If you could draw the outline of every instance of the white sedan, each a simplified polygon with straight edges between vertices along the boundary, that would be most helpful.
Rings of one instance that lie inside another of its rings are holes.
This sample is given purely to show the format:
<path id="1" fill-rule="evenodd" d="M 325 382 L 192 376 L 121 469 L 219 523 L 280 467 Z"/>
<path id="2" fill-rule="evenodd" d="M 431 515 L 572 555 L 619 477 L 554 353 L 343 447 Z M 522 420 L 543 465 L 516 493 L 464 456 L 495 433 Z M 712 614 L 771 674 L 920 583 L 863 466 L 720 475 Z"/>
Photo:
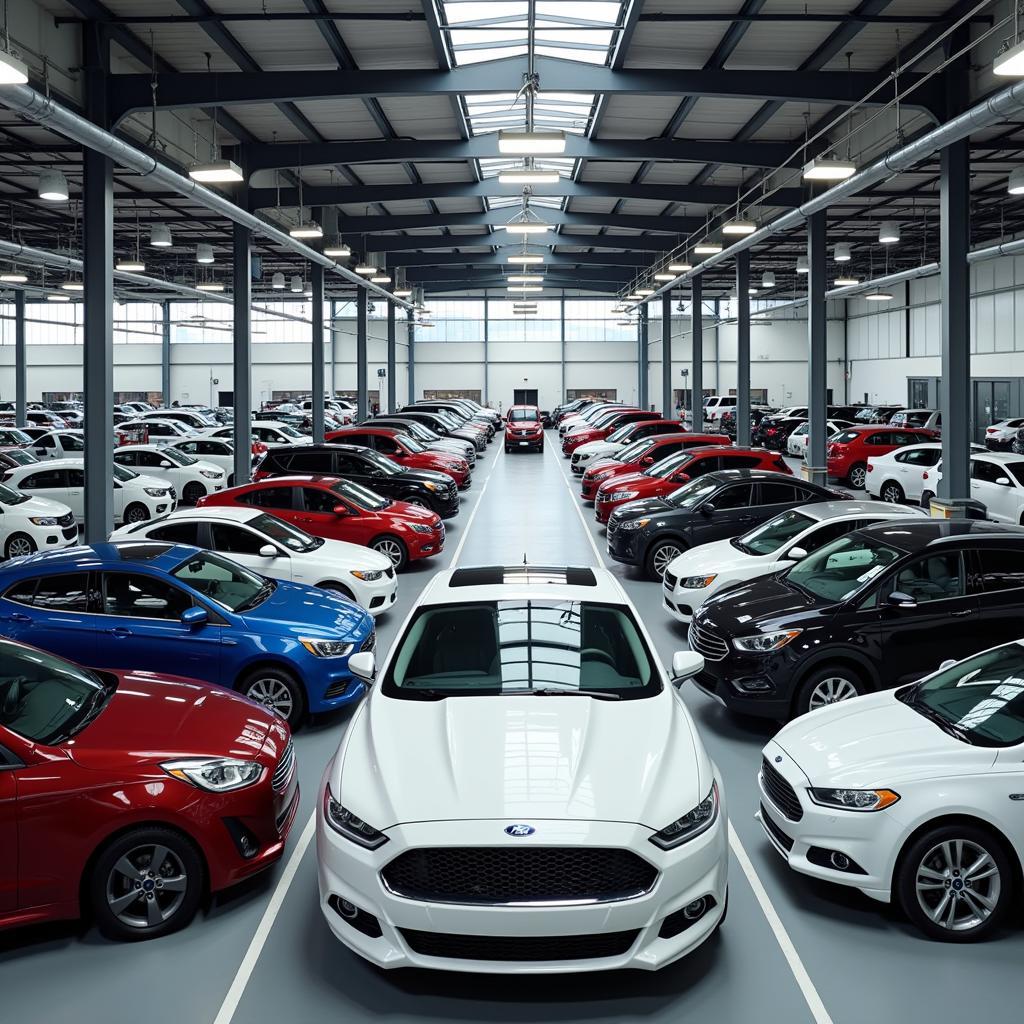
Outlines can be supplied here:
<path id="1" fill-rule="evenodd" d="M 788 568 L 808 554 L 848 533 L 885 520 L 925 514 L 923 509 L 877 502 L 835 501 L 812 503 L 783 512 L 739 537 L 699 545 L 682 553 L 670 562 L 663 577 L 663 606 L 674 619 L 687 624 L 699 608 L 712 596 L 730 585 L 749 581 Z"/>
<path id="2" fill-rule="evenodd" d="M 352 654 L 348 668 L 361 679 L 379 679 L 353 717 L 317 793 L 317 853 L 321 911 L 338 940 L 382 969 L 415 966 L 454 971 L 521 974 L 663 967 L 697 948 L 716 930 L 726 910 L 728 849 L 726 813 L 720 779 L 676 688 L 669 682 L 638 616 L 619 585 L 606 570 L 517 567 L 441 571 L 428 585 L 377 673 L 373 652 Z M 676 683 L 704 668 L 700 655 L 678 651 L 672 662 Z"/>
<path id="3" fill-rule="evenodd" d="M 809 421 L 798 426 L 787 438 L 787 453 L 794 457 L 805 458 L 809 443 Z M 853 425 L 852 421 L 828 419 L 826 423 L 826 440 L 836 433 Z"/>
<path id="4" fill-rule="evenodd" d="M 942 456 L 942 443 L 925 443 L 897 448 L 883 455 L 868 457 L 865 487 L 870 497 L 877 497 L 884 501 L 896 503 L 907 501 L 914 503 L 928 504 L 922 499 L 925 493 L 934 494 L 937 488 L 938 469 Z M 982 445 L 971 444 L 972 453 L 986 451 Z"/>
<path id="5" fill-rule="evenodd" d="M 389 558 L 369 548 L 341 541 L 315 537 L 290 524 L 257 509 L 211 506 L 198 509 L 182 509 L 160 520 L 123 527 L 112 535 L 112 540 L 147 538 L 190 545 L 218 552 L 264 576 L 321 587 L 357 602 L 374 616 L 394 606 L 397 594 L 397 578 Z"/>
<path id="6" fill-rule="evenodd" d="M 764 749 L 759 780 L 761 804 L 758 816 L 772 844 L 795 871 L 858 889 L 877 900 L 896 903 L 917 927 L 932 938 L 954 942 L 976 941 L 993 933 L 1016 903 L 1017 876 L 1024 853 L 1024 822 L 1019 809 L 1024 789 L 1024 642 L 1017 641 L 944 666 L 915 684 L 825 706 L 786 725 Z"/>
<path id="7" fill-rule="evenodd" d="M 1024 427 L 1024 418 L 1018 417 L 996 421 L 987 427 L 985 433 L 985 444 L 987 448 L 994 450 L 1004 450 L 1009 449 L 1012 443 L 1016 439 L 1019 428 Z"/>
<path id="8" fill-rule="evenodd" d="M 220 468 L 226 475 L 227 487 L 234 486 L 234 446 L 231 441 L 220 438 L 207 438 L 203 437 L 171 442 L 167 447 Z"/>
<path id="9" fill-rule="evenodd" d="M 299 444 L 312 444 L 311 437 L 302 433 L 289 424 L 266 420 L 253 420 L 251 426 L 251 435 L 254 439 L 262 442 L 271 448 Z M 234 436 L 234 428 L 230 424 L 208 430 L 202 436 L 231 440 Z"/>
<path id="10" fill-rule="evenodd" d="M 116 449 L 113 456 L 115 463 L 161 479 L 170 485 L 184 505 L 195 505 L 200 498 L 224 489 L 226 485 L 226 474 L 220 467 L 180 451 L 169 445 L 126 445 Z"/>
<path id="11" fill-rule="evenodd" d="M 26 495 L 4 484 L 0 484 L 0 548 L 7 559 L 31 554 L 37 551 L 53 550 L 78 544 L 78 528 L 71 508 L 57 501 Z"/>

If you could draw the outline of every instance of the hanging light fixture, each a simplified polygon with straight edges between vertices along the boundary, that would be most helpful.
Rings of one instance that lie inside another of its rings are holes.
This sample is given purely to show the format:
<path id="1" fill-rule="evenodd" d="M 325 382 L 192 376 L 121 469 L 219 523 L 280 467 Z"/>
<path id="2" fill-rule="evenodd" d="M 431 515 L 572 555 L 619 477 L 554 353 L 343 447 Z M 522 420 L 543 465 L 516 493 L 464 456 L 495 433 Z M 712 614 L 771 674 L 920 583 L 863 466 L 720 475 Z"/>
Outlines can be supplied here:
<path id="1" fill-rule="evenodd" d="M 283 272 L 277 272 L 273 274 L 271 281 L 271 288 L 277 290 L 283 290 L 286 286 L 286 280 Z"/>
<path id="2" fill-rule="evenodd" d="M 504 130 L 498 132 L 498 152 L 508 155 L 558 155 L 565 152 L 566 144 L 565 131 Z"/>
<path id="3" fill-rule="evenodd" d="M 46 301 L 50 302 L 61 303 L 71 302 L 71 298 L 69 295 L 58 292 L 46 294 Z"/>
<path id="4" fill-rule="evenodd" d="M 225 288 L 224 284 L 220 282 L 210 280 L 208 281 L 203 281 L 196 284 L 197 290 L 208 292 L 223 292 Z"/>
<path id="5" fill-rule="evenodd" d="M 748 235 L 756 231 L 757 225 L 752 221 L 738 218 L 726 222 L 721 229 L 723 234 L 730 235 Z"/>
<path id="6" fill-rule="evenodd" d="M 381 285 L 390 284 L 392 280 L 391 276 L 384 271 L 380 271 L 370 278 L 371 283 Z"/>
<path id="7" fill-rule="evenodd" d="M 800 275 L 805 275 L 809 273 L 809 265 L 807 256 L 802 255 L 797 257 L 796 268 L 796 273 Z"/>
<path id="8" fill-rule="evenodd" d="M 893 294 L 879 290 L 875 290 L 866 294 L 863 296 L 866 301 L 878 302 L 889 301 L 893 299 Z"/>
<path id="9" fill-rule="evenodd" d="M 2 47 L 0 51 L 0 85 L 22 85 L 28 83 L 28 71 L 27 66 L 16 54 L 11 46 L 7 16 L 7 6 L 5 1 L 4 8 L 4 37 Z"/>
<path id="10" fill-rule="evenodd" d="M 894 244 L 900 242 L 900 227 L 898 223 L 890 220 L 882 222 L 879 229 L 878 241 L 883 244 Z"/>
<path id="11" fill-rule="evenodd" d="M 303 221 L 289 229 L 289 233 L 290 237 L 304 239 L 313 239 L 320 238 L 324 235 L 322 229 L 318 223 L 309 219 L 308 221 Z"/>
<path id="12" fill-rule="evenodd" d="M 1020 13 L 1019 4 L 1014 0 L 1014 16 L 1013 35 L 1004 39 L 994 60 L 992 69 L 994 74 L 998 76 L 1011 76 L 1015 77 L 1024 76 L 1024 40 L 1021 40 L 1019 21 Z"/>
<path id="13" fill-rule="evenodd" d="M 642 288 L 636 288 L 636 294 L 641 297 L 645 298 L 650 296 L 654 294 L 654 289 L 647 287 Z"/>
<path id="14" fill-rule="evenodd" d="M 519 168 L 510 168 L 499 171 L 498 176 L 498 183 L 518 186 L 544 184 L 556 184 L 562 178 L 557 170 L 539 168 L 532 166 Z"/>
<path id="15" fill-rule="evenodd" d="M 666 270 L 656 272 L 652 278 L 656 281 L 666 282 L 673 281 L 678 275 L 667 270 Z"/>
<path id="16" fill-rule="evenodd" d="M 396 297 L 403 298 L 410 298 L 413 294 L 413 288 L 407 283 L 405 270 L 400 268 L 395 270 L 395 287 L 393 293 Z"/>
<path id="17" fill-rule="evenodd" d="M 195 159 L 188 169 L 189 176 L 192 180 L 203 183 L 213 183 L 226 184 L 243 182 L 244 176 L 240 167 L 231 160 L 220 158 L 218 154 L 217 137 L 217 109 L 215 105 L 212 110 L 212 125 L 210 143 L 210 159 L 205 162 L 199 162 L 197 153 Z M 198 150 L 198 129 L 195 130 L 194 142 Z M 207 54 L 207 71 L 210 72 L 211 57 Z"/>
<path id="18" fill-rule="evenodd" d="M 69 192 L 67 180 L 63 172 L 57 169 L 48 169 L 40 172 L 37 187 L 37 193 L 40 199 L 55 202 L 67 201 L 69 197 Z"/>
<path id="19" fill-rule="evenodd" d="M 1013 170 L 1009 175 L 1007 188 L 1008 194 L 1015 195 L 1024 194 L 1024 167 L 1020 167 Z"/>
<path id="20" fill-rule="evenodd" d="M 694 253 L 700 255 L 710 255 L 717 254 L 723 251 L 723 247 L 721 243 L 715 242 L 707 239 L 694 245 Z"/>
<path id="21" fill-rule="evenodd" d="M 70 277 L 60 284 L 62 290 L 73 293 L 80 293 L 84 292 L 84 282 L 80 279 L 76 277 Z"/>
<path id="22" fill-rule="evenodd" d="M 145 265 L 141 258 L 140 251 L 141 246 L 139 214 L 138 208 L 136 205 L 136 243 L 134 256 L 127 259 L 123 259 L 115 263 L 115 269 L 124 272 L 133 272 L 140 273 L 145 271 Z"/>
<path id="23" fill-rule="evenodd" d="M 543 234 L 551 230 L 551 225 L 541 220 L 529 207 L 524 196 L 523 209 L 502 227 L 510 233 L 525 235 L 538 234 Z"/>
<path id="24" fill-rule="evenodd" d="M 859 279 L 849 275 L 841 275 L 834 280 L 834 285 L 837 287 L 853 286 L 859 284 Z"/>
<path id="25" fill-rule="evenodd" d="M 541 253 L 525 253 L 515 254 L 506 257 L 506 262 L 512 264 L 533 265 L 543 263 L 545 258 Z"/>
<path id="26" fill-rule="evenodd" d="M 28 276 L 22 272 L 18 271 L 17 267 L 13 266 L 11 270 L 0 274 L 0 282 L 15 284 L 24 284 L 28 282 Z"/>
<path id="27" fill-rule="evenodd" d="M 170 230 L 166 224 L 159 223 L 151 225 L 150 234 L 150 244 L 152 247 L 165 248 L 172 246 L 172 238 Z"/>
<path id="28" fill-rule="evenodd" d="M 356 273 L 366 277 L 370 277 L 378 272 L 380 262 L 377 254 L 373 253 L 367 253 L 364 260 L 354 268 Z"/>
<path id="29" fill-rule="evenodd" d="M 304 289 L 304 284 L 302 276 L 298 275 L 292 275 L 290 282 L 290 292 L 301 294 Z"/>
<path id="30" fill-rule="evenodd" d="M 753 286 L 748 286 L 748 295 L 757 295 L 758 291 L 757 287 Z"/>
<path id="31" fill-rule="evenodd" d="M 506 279 L 508 283 L 515 284 L 535 284 L 543 282 L 543 275 L 537 274 L 509 274 Z"/>
<path id="32" fill-rule="evenodd" d="M 802 179 L 809 181 L 842 181 L 848 179 L 856 173 L 857 169 L 856 165 L 850 161 L 836 158 L 834 154 L 816 158 L 804 165 Z"/>
<path id="33" fill-rule="evenodd" d="M 213 264 L 215 260 L 213 248 L 211 244 L 207 243 L 200 243 L 197 245 L 196 258 L 196 262 L 200 264 Z"/>
<path id="34" fill-rule="evenodd" d="M 521 294 L 526 293 L 539 293 L 543 291 L 543 286 L 539 285 L 507 285 L 507 291 Z"/>
<path id="35" fill-rule="evenodd" d="M 685 260 L 669 263 L 668 271 L 678 274 L 687 272 L 693 269 L 691 264 Z"/>
<path id="36" fill-rule="evenodd" d="M 348 259 L 351 255 L 351 250 L 349 246 L 342 241 L 340 237 L 338 237 L 325 245 L 323 249 L 324 255 L 334 258 L 341 259 Z"/>
<path id="37" fill-rule="evenodd" d="M 765 271 L 762 276 L 762 288 L 774 288 L 776 285 L 776 279 L 774 273 L 770 271 Z"/>
<path id="38" fill-rule="evenodd" d="M 834 248 L 834 262 L 849 262 L 852 258 L 851 246 L 845 243 L 837 243 Z"/>
<path id="39" fill-rule="evenodd" d="M 638 292 L 634 292 L 629 294 L 625 297 L 628 302 L 640 301 L 642 299 L 642 295 Z"/>

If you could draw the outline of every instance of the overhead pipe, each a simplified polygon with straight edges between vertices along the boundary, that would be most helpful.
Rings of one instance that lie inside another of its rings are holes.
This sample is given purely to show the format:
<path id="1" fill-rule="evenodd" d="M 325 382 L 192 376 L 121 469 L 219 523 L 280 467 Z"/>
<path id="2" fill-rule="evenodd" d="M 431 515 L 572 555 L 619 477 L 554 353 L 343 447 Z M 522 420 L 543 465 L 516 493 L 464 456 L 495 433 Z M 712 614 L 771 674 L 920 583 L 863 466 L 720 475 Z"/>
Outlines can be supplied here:
<path id="1" fill-rule="evenodd" d="M 692 270 L 659 287 L 649 299 L 684 284 L 700 273 L 733 258 L 739 253 L 798 227 L 812 214 L 823 210 L 917 164 L 953 142 L 959 141 L 982 129 L 1007 121 L 1024 110 L 1024 80 L 1011 85 L 945 123 L 927 132 L 913 141 L 887 154 L 846 180 L 835 185 L 798 207 L 784 213 L 770 223 L 708 258 Z"/>
<path id="2" fill-rule="evenodd" d="M 306 260 L 323 267 L 383 299 L 412 310 L 411 304 L 397 297 L 233 203 L 228 199 L 164 165 L 153 157 L 96 125 L 27 85 L 5 85 L 0 88 L 0 103 L 30 120 L 108 157 L 117 164 L 166 187 L 286 249 L 293 251 Z"/>

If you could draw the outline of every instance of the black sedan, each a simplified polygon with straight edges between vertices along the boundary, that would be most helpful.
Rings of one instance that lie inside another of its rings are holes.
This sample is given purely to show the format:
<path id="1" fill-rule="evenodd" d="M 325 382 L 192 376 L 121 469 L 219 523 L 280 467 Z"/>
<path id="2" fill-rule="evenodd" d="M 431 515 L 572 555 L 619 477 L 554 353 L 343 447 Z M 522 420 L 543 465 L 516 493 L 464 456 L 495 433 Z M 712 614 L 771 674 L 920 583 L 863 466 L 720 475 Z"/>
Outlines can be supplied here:
<path id="1" fill-rule="evenodd" d="M 336 476 L 365 486 L 385 497 L 422 506 L 435 512 L 443 518 L 451 518 L 457 514 L 460 502 L 456 485 L 449 475 L 431 470 L 411 469 L 397 465 L 375 451 L 356 445 L 327 444 L 284 446 L 269 450 L 256 466 L 255 479 L 286 475 L 309 474 Z"/>
<path id="2" fill-rule="evenodd" d="M 937 669 L 945 659 L 961 660 L 988 647 L 1020 638 L 1024 596 L 1024 532 L 1016 527 L 977 521 L 924 520 L 880 523 L 847 535 L 811 553 L 786 571 L 721 590 L 698 609 L 690 624 L 690 647 L 705 656 L 705 668 L 695 681 L 699 687 L 733 711 L 783 720 L 867 692 L 912 682 Z"/>
<path id="3" fill-rule="evenodd" d="M 794 479 L 784 474 L 759 470 L 723 470 L 706 474 L 686 484 L 666 497 L 643 499 L 622 505 L 611 513 L 607 527 L 608 551 L 615 560 L 643 567 L 649 578 L 659 580 L 667 565 L 683 551 L 700 544 L 734 537 L 788 509 L 808 502 L 833 501 L 850 497 L 846 492 Z"/>
<path id="4" fill-rule="evenodd" d="M 408 406 L 399 413 L 395 414 L 389 418 L 403 420 L 411 420 L 422 424 L 441 436 L 458 438 L 472 443 L 478 452 L 485 451 L 488 441 L 487 435 L 482 431 L 475 431 L 456 424 L 454 420 L 440 413 L 421 410 L 414 406 Z"/>

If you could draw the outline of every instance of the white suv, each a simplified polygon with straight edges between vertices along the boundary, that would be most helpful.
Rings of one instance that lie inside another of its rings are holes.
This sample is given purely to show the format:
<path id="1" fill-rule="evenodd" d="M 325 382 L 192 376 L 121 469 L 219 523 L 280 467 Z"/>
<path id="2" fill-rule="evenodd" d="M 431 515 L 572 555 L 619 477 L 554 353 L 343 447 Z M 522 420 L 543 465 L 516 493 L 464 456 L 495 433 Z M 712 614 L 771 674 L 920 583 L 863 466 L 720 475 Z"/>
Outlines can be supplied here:
<path id="1" fill-rule="evenodd" d="M 715 422 L 720 420 L 723 412 L 729 411 L 734 412 L 737 405 L 737 396 L 723 395 L 708 396 L 704 401 L 703 408 L 705 422 Z"/>
<path id="2" fill-rule="evenodd" d="M 195 505 L 201 498 L 224 489 L 226 485 L 226 473 L 219 467 L 178 450 L 171 445 L 128 445 L 117 448 L 114 453 L 115 463 L 160 479 L 173 488 L 184 505 Z"/>
<path id="3" fill-rule="evenodd" d="M 78 540 L 78 528 L 72 511 L 67 505 L 44 498 L 26 495 L 5 484 L 0 484 L 0 547 L 4 558 L 12 558 L 30 554 L 42 550 L 53 550 L 74 545 Z"/>
<path id="4" fill-rule="evenodd" d="M 336 938 L 375 965 L 513 974 L 661 968 L 694 950 L 715 932 L 725 912 L 728 856 L 727 823 L 721 780 L 675 685 L 703 668 L 703 657 L 688 651 L 675 654 L 671 682 L 637 613 L 613 575 L 604 569 L 521 566 L 445 570 L 430 580 L 378 671 L 373 652 L 351 654 L 348 667 L 358 678 L 379 680 L 355 713 L 317 792 L 317 857 L 321 909 Z"/>

